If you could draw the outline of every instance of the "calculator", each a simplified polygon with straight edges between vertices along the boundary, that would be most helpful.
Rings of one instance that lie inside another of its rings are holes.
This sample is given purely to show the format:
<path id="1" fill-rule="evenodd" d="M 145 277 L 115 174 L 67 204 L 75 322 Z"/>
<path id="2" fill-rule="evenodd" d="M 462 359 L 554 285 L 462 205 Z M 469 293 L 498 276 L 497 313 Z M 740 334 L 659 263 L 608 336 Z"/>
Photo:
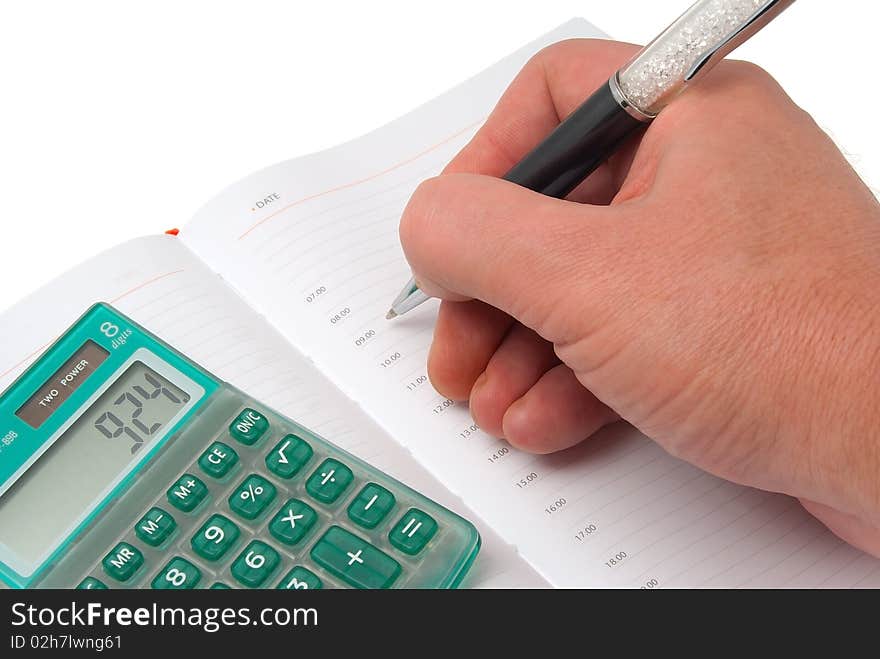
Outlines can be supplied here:
<path id="1" fill-rule="evenodd" d="M 12 588 L 151 588 L 155 589 L 230 588 L 316 589 L 321 588 L 453 588 L 459 585 L 479 552 L 480 535 L 470 522 L 223 381 L 105 303 L 93 306 L 0 397 L 0 580 Z"/>

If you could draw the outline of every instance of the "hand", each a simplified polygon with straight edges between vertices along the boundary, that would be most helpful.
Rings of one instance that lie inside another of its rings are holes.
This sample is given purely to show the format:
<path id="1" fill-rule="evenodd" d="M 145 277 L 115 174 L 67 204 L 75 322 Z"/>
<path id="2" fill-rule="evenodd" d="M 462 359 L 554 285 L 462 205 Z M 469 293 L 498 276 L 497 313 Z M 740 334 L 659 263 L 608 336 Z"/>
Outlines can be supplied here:
<path id="1" fill-rule="evenodd" d="M 482 429 L 526 450 L 545 454 L 583 441 L 604 425 L 623 417 L 675 455 L 728 480 L 798 497 L 807 509 L 847 541 L 880 556 L 880 206 L 829 139 L 763 70 L 741 62 L 725 62 L 668 107 L 660 117 L 565 200 L 551 199 L 499 178 L 635 52 L 634 46 L 578 39 L 555 45 L 538 54 L 514 81 L 483 128 L 440 176 L 421 184 L 406 209 L 400 231 L 406 254 L 423 289 L 443 299 L 429 360 L 429 377 L 442 394 L 465 401 Z"/>

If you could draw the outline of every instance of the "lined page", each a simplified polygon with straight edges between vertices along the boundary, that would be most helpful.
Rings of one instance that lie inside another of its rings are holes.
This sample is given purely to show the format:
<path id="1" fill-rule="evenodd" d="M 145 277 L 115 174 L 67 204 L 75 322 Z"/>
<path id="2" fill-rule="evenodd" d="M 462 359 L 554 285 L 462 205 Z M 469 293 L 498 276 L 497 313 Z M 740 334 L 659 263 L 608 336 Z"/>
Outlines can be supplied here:
<path id="1" fill-rule="evenodd" d="M 673 458 L 629 426 L 618 424 L 565 453 L 541 457 L 520 452 L 478 430 L 465 407 L 439 395 L 430 385 L 424 368 L 438 306 L 433 302 L 390 324 L 383 318 L 390 302 L 410 275 L 397 238 L 398 217 L 418 182 L 438 172 L 475 132 L 515 73 L 539 47 L 565 37 L 598 35 L 588 23 L 574 20 L 433 102 L 367 136 L 338 148 L 272 167 L 232 187 L 208 205 L 183 232 L 186 242 L 316 363 L 320 369 L 532 563 L 553 584 L 567 586 L 673 587 L 678 586 L 880 586 L 880 562 L 847 547 L 802 510 L 795 500 L 729 484 Z"/>
<path id="2" fill-rule="evenodd" d="M 178 240 L 168 237 L 152 237 L 131 242 L 97 257 L 20 303 L 0 317 L 0 392 L 7 387 L 68 327 L 96 301 L 107 301 L 215 374 L 325 436 L 341 446 L 467 516 L 474 517 L 394 441 L 237 296 L 217 275 L 211 272 Z M 469 578 L 469 585 L 537 586 L 543 583 L 510 548 L 483 526 L 484 548 Z"/>

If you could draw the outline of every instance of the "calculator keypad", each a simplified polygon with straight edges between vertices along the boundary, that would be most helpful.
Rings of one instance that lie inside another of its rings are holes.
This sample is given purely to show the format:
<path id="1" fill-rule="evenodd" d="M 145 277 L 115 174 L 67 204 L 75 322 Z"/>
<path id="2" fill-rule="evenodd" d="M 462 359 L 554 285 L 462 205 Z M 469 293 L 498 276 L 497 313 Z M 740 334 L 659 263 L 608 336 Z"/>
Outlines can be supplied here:
<path id="1" fill-rule="evenodd" d="M 147 586 L 158 589 L 235 588 L 319 589 L 329 587 L 388 588 L 401 581 L 407 570 L 416 570 L 423 552 L 443 528 L 428 514 L 399 500 L 388 487 L 355 473 L 348 464 L 296 434 L 273 428 L 268 418 L 258 410 L 247 406 L 237 414 L 218 436 L 205 438 L 205 449 L 195 452 L 194 463 L 168 486 L 163 495 L 130 526 L 131 540 L 143 543 L 147 556 L 125 536 L 101 560 L 94 574 L 83 579 L 78 588 Z"/>

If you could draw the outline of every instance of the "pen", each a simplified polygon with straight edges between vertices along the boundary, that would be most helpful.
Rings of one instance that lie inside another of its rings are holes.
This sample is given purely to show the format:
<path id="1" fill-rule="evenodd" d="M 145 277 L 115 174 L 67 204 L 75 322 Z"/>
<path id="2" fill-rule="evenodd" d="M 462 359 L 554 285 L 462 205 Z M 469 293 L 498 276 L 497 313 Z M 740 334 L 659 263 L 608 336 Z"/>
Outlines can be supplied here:
<path id="1" fill-rule="evenodd" d="M 751 37 L 791 4 L 795 0 L 699 0 L 615 74 L 502 178 L 548 196 L 563 198 L 593 172 L 633 132 L 649 123 L 685 88 L 707 72 L 728 54 Z M 386 316 L 389 320 L 408 312 L 429 299 L 412 278 L 394 301 Z"/>

